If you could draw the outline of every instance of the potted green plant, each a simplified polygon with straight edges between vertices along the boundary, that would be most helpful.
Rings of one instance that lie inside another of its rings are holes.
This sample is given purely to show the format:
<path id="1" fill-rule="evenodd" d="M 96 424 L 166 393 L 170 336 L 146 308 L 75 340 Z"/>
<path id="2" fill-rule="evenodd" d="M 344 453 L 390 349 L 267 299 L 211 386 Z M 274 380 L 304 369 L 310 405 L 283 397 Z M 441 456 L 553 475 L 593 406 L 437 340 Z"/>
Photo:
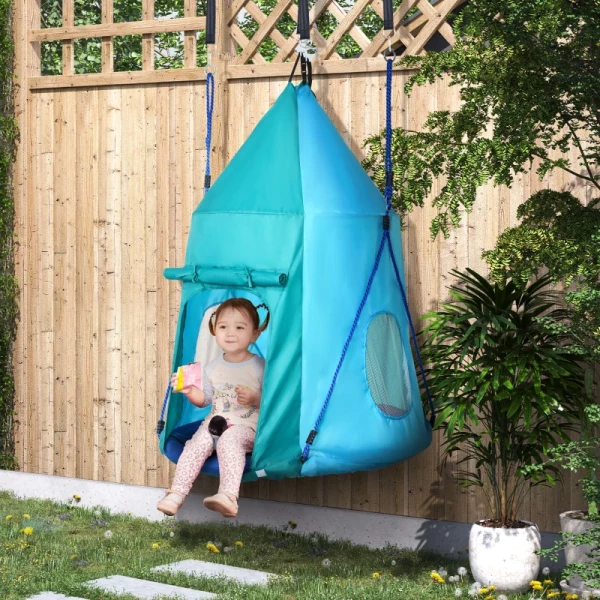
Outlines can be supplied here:
<path id="1" fill-rule="evenodd" d="M 540 552 L 541 556 L 546 556 L 556 561 L 560 550 L 565 550 L 566 567 L 562 574 L 567 578 L 560 583 L 564 591 L 581 595 L 594 593 L 600 598 L 600 457 L 598 453 L 600 446 L 600 438 L 593 437 L 593 428 L 600 423 L 600 405 L 591 403 L 584 410 L 582 433 L 579 439 L 559 445 L 549 451 L 547 461 L 541 465 L 533 465 L 528 470 L 537 475 L 543 468 L 545 464 L 557 464 L 563 468 L 574 472 L 583 470 L 585 474 L 578 482 L 581 486 L 584 499 L 587 504 L 587 509 L 566 511 L 560 515 L 563 538 L 551 548 Z"/>
<path id="2" fill-rule="evenodd" d="M 582 368 L 574 357 L 556 350 L 570 342 L 563 331 L 552 332 L 540 323 L 539 317 L 553 318 L 556 297 L 547 289 L 550 279 L 545 276 L 522 288 L 509 279 L 494 285 L 469 268 L 464 273 L 453 271 L 459 282 L 450 288 L 451 302 L 442 304 L 439 310 L 424 316 L 429 322 L 424 331 L 423 355 L 429 366 L 428 377 L 438 412 L 435 426 L 443 433 L 445 459 L 460 450 L 464 453 L 458 462 L 462 467 L 457 476 L 463 486 L 479 486 L 484 491 L 490 510 L 486 518 L 473 525 L 470 535 L 469 556 L 473 576 L 484 585 L 495 585 L 500 591 L 524 592 L 539 572 L 540 533 L 536 525 L 518 518 L 520 507 L 530 486 L 553 482 L 561 476 L 557 465 L 545 464 L 535 475 L 524 470 L 527 465 L 543 463 L 543 456 L 560 441 L 565 441 L 577 422 L 582 398 Z"/>

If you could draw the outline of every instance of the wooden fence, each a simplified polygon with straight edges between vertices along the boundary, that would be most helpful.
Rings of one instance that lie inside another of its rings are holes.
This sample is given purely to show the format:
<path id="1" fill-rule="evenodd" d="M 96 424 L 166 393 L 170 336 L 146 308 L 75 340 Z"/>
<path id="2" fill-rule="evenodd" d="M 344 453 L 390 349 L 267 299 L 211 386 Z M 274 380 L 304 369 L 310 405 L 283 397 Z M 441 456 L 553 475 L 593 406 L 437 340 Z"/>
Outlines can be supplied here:
<path id="1" fill-rule="evenodd" d="M 63 27 L 51 29 L 40 28 L 40 0 L 15 2 L 18 78 L 17 107 L 21 139 L 15 170 L 17 256 L 21 316 L 14 361 L 17 390 L 16 454 L 22 471 L 153 486 L 167 486 L 174 469 L 158 451 L 155 426 L 169 372 L 179 299 L 179 285 L 162 279 L 162 269 L 183 264 L 191 213 L 202 197 L 205 129 L 205 71 L 196 66 L 196 32 L 205 28 L 205 17 L 196 15 L 195 2 L 185 0 L 184 17 L 155 21 L 153 0 L 143 0 L 141 22 L 113 23 L 112 0 L 103 0 L 101 25 L 74 26 L 73 0 L 63 0 Z M 235 0 L 218 9 L 217 46 L 212 49 L 217 81 L 212 157 L 215 174 L 221 171 L 287 83 L 297 37 L 286 38 L 274 27 L 285 12 L 296 20 L 297 8 L 292 0 L 281 0 L 268 16 L 252 0 Z M 412 460 L 376 472 L 245 485 L 245 496 L 359 510 L 469 522 L 485 515 L 484 499 L 477 491 L 460 491 L 453 479 L 454 462 L 439 470 L 440 448 L 437 436 L 430 449 Z M 377 54 L 388 44 L 381 31 L 371 40 L 356 23 L 366 8 L 382 15 L 382 0 L 358 0 L 348 12 L 333 0 L 316 0 L 311 11 L 311 24 L 327 9 L 339 26 L 326 40 L 313 26 L 313 39 L 319 47 L 313 90 L 356 156 L 363 157 L 362 140 L 384 127 L 385 61 Z M 480 257 L 504 228 L 516 222 L 516 207 L 541 187 L 568 188 L 584 200 L 589 189 L 558 173 L 540 184 L 535 177 L 523 176 L 512 189 L 487 187 L 473 210 L 447 240 L 431 240 L 428 228 L 435 211 L 429 206 L 410 215 L 403 239 L 411 310 L 417 316 L 445 299 L 451 268 L 486 268 Z M 394 44 L 404 53 L 419 54 L 436 31 L 452 44 L 452 31 L 444 19 L 461 1 L 404 0 L 395 12 Z M 443 82 L 417 89 L 409 99 L 402 93 L 408 72 L 395 73 L 393 124 L 418 130 L 430 110 L 457 108 L 457 91 Z M 547 530 L 556 529 L 558 512 L 577 505 L 579 497 L 568 477 L 563 488 L 531 491 L 523 515 Z M 185 51 L 183 68 L 157 71 L 153 67 L 153 35 L 165 31 L 182 31 Z M 139 72 L 113 73 L 113 36 L 142 34 L 142 68 Z M 74 39 L 102 37 L 102 73 L 74 74 Z M 62 41 L 63 75 L 42 76 L 40 66 L 40 43 Z M 362 48 L 359 58 L 341 60 L 335 46 L 348 34 Z M 237 24 L 244 9 L 260 27 L 249 40 Z M 280 50 L 269 63 L 260 54 L 261 43 L 269 36 Z M 200 478 L 199 487 L 214 490 L 215 480 Z"/>

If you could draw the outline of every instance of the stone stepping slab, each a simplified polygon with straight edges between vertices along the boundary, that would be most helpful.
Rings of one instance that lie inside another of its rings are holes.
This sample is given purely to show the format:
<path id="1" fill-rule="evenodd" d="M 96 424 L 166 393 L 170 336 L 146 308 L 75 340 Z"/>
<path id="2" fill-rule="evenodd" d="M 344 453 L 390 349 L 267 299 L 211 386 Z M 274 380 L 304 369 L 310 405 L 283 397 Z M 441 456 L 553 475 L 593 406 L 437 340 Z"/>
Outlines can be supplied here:
<path id="1" fill-rule="evenodd" d="M 186 560 L 153 568 L 150 571 L 157 572 L 162 572 L 183 573 L 190 576 L 203 577 L 224 577 L 228 579 L 234 580 L 239 583 L 250 585 L 267 585 L 270 578 L 275 577 L 274 574 L 248 569 L 215 563 L 196 560 Z"/>
<path id="2" fill-rule="evenodd" d="M 52 592 L 43 592 L 27 599 L 30 600 L 84 600 L 86 599 L 65 596 L 65 595 Z"/>
<path id="3" fill-rule="evenodd" d="M 157 597 L 175 597 L 187 600 L 201 600 L 211 598 L 215 598 L 217 594 L 171 585 L 143 580 L 124 576 L 116 575 L 87 582 L 84 585 L 91 587 L 98 588 L 110 593 L 119 594 L 130 594 L 140 599 L 147 600 L 151 600 Z"/>

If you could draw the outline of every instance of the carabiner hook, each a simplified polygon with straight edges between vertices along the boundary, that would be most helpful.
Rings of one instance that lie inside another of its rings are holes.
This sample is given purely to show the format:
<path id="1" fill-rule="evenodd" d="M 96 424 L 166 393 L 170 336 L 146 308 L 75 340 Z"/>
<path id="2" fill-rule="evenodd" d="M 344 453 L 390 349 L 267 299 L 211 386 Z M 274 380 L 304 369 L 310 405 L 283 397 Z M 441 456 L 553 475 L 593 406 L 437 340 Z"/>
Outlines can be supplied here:
<path id="1" fill-rule="evenodd" d="M 396 53 L 393 49 L 392 47 L 391 40 L 392 40 L 394 31 L 392 30 L 393 31 L 389 34 L 384 34 L 384 38 L 387 39 L 388 43 L 388 53 L 386 54 L 382 53 L 382 56 L 387 60 L 394 60 L 396 57 Z"/>
<path id="2" fill-rule="evenodd" d="M 217 69 L 215 65 L 212 64 L 212 51 L 207 51 L 207 64 L 204 68 L 204 72 L 206 76 L 209 72 L 213 74 L 215 74 Z"/>

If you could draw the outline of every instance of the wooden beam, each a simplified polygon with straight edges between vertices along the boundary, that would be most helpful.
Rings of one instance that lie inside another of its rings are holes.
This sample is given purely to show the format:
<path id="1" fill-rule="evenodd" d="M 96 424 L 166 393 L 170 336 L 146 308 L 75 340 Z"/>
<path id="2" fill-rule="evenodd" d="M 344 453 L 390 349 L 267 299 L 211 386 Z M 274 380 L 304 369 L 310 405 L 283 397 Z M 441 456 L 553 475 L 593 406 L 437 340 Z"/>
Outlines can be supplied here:
<path id="1" fill-rule="evenodd" d="M 197 58 L 197 31 L 185 31 L 184 36 L 184 68 L 192 68 L 196 66 Z M 196 0 L 184 0 L 184 18 L 195 18 L 197 13 L 196 8 Z"/>
<path id="2" fill-rule="evenodd" d="M 200 81 L 205 80 L 206 76 L 201 68 L 185 69 L 174 69 L 150 71 L 117 72 L 109 74 L 90 74 L 31 77 L 29 81 L 29 89 L 34 90 L 52 89 L 125 85 L 155 84 L 188 81 Z"/>
<path id="3" fill-rule="evenodd" d="M 193 18 L 181 18 L 161 20 L 147 20 L 123 23 L 110 23 L 97 25 L 79 26 L 71 26 L 58 28 L 34 29 L 29 32 L 29 42 L 90 38 L 99 37 L 152 34 L 167 32 L 193 30 L 197 31 L 206 29 L 206 17 L 195 17 Z"/>
<path id="4" fill-rule="evenodd" d="M 72 75 L 74 72 L 74 44 L 72 40 L 70 41 L 63 41 L 62 46 L 62 75 Z M 63 0 L 62 5 L 62 15 L 63 27 L 67 28 L 74 26 L 74 0 Z"/>
<path id="5" fill-rule="evenodd" d="M 142 71 L 150 71 L 154 70 L 154 34 L 150 33 L 147 33 L 142 35 Z M 155 17 L 155 11 L 154 0 L 142 0 L 142 21 L 153 21 Z"/>
<path id="6" fill-rule="evenodd" d="M 366 58 L 321 61 L 317 60 L 313 62 L 313 76 L 367 73 L 372 72 L 382 72 L 386 70 L 386 62 L 382 57 Z M 226 72 L 228 79 L 246 79 L 272 77 L 285 77 L 290 75 L 290 63 L 283 63 L 275 64 L 271 63 L 263 65 L 240 65 L 234 64 L 227 67 Z M 413 73 L 412 69 L 397 69 L 393 72 L 404 73 Z"/>
<path id="7" fill-rule="evenodd" d="M 214 101 L 215 111 L 212 132 L 212 147 L 208 150 L 211 152 L 212 178 L 213 183 L 224 169 L 228 159 L 227 131 L 229 124 L 229 82 L 227 76 L 227 67 L 235 57 L 236 51 L 235 44 L 229 30 L 229 25 L 232 19 L 232 13 L 225 10 L 216 10 L 215 34 L 216 34 L 213 59 L 215 67 L 215 92 Z M 225 2 L 220 3 L 224 6 Z"/>
<path id="8" fill-rule="evenodd" d="M 102 37 L 102 74 L 108 74 L 114 72 L 113 49 L 113 37 Z M 113 23 L 114 19 L 113 4 L 113 0 L 102 0 L 102 24 L 109 25 Z"/>

